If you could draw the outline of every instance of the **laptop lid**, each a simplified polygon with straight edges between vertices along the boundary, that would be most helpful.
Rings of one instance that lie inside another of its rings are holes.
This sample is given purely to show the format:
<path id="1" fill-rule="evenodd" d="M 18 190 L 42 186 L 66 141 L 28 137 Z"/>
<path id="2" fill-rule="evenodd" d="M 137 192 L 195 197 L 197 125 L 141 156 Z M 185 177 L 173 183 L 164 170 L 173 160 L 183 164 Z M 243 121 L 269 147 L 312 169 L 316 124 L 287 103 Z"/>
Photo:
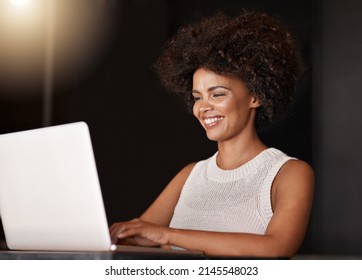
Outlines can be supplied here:
<path id="1" fill-rule="evenodd" d="M 67 124 L 0 135 L 0 214 L 8 247 L 14 250 L 50 250 L 73 251 L 109 251 L 111 244 L 108 227 L 88 126 L 83 122 Z"/>

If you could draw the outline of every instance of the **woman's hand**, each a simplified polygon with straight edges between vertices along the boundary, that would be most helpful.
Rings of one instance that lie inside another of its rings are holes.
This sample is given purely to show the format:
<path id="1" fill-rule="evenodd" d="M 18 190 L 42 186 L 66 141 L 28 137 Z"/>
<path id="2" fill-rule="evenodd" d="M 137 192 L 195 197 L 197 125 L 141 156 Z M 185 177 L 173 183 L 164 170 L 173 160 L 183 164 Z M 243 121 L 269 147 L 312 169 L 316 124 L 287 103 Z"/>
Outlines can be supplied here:
<path id="1" fill-rule="evenodd" d="M 130 243 L 134 245 L 145 246 L 150 246 L 167 245 L 169 242 L 169 233 L 170 229 L 166 227 L 157 225 L 152 223 L 146 222 L 140 219 L 134 219 L 127 222 L 121 222 L 113 224 L 110 228 L 110 231 L 112 242 L 116 244 L 119 243 Z"/>

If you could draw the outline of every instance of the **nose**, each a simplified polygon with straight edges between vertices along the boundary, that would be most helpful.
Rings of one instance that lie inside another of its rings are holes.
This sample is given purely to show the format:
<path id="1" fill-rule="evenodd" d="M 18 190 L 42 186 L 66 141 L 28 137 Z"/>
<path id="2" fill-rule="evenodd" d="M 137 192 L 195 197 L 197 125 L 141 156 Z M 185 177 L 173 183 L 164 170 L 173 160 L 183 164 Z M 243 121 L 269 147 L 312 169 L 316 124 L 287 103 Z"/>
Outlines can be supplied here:
<path id="1" fill-rule="evenodd" d="M 205 99 L 202 100 L 199 108 L 199 111 L 203 113 L 209 111 L 213 109 L 213 108 L 212 104 L 208 101 L 209 100 L 205 98 Z"/>

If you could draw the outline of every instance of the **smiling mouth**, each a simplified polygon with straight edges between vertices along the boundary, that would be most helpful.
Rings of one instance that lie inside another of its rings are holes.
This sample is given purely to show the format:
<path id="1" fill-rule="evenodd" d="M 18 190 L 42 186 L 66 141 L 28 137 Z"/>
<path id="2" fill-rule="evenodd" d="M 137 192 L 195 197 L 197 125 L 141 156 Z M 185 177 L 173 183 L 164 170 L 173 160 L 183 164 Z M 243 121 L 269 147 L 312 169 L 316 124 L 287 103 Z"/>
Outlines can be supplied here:
<path id="1" fill-rule="evenodd" d="M 211 118 L 205 118 L 204 121 L 206 127 L 212 127 L 218 124 L 220 121 L 224 119 L 224 117 L 213 117 Z"/>

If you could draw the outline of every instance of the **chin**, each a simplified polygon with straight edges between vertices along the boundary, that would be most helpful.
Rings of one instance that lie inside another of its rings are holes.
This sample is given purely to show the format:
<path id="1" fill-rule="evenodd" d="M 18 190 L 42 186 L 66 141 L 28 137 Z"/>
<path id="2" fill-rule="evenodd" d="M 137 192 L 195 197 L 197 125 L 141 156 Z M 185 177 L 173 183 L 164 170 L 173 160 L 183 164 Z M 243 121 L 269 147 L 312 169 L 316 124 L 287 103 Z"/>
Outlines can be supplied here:
<path id="1" fill-rule="evenodd" d="M 219 136 L 221 135 L 210 134 L 212 133 L 206 133 L 207 138 L 211 141 L 216 141 L 214 142 L 222 141 L 222 137 Z"/>

